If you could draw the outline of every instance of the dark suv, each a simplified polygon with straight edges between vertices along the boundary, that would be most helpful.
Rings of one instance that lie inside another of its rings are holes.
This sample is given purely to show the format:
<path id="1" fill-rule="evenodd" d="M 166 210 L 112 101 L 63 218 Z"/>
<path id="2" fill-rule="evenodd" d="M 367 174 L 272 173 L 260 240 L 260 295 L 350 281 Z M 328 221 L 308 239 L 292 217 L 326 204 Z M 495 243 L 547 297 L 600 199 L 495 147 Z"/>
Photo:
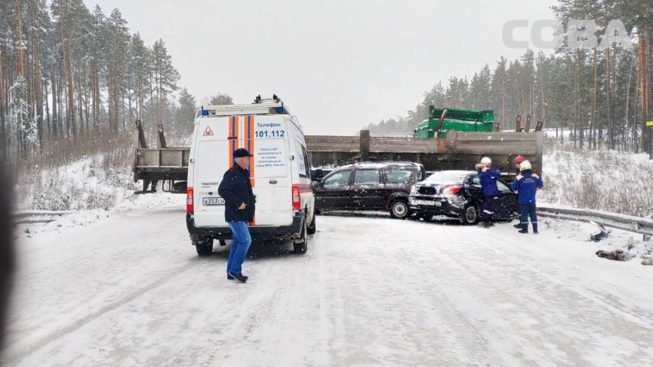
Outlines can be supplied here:
<path id="1" fill-rule="evenodd" d="M 361 163 L 340 167 L 332 171 L 321 180 L 312 184 L 316 200 L 317 207 L 321 212 L 331 210 L 378 210 L 389 211 L 392 217 L 403 219 L 409 215 L 409 209 L 408 200 L 411 188 L 415 183 L 423 179 L 425 175 L 424 167 L 420 164 L 409 162 L 390 162 L 386 163 Z"/>

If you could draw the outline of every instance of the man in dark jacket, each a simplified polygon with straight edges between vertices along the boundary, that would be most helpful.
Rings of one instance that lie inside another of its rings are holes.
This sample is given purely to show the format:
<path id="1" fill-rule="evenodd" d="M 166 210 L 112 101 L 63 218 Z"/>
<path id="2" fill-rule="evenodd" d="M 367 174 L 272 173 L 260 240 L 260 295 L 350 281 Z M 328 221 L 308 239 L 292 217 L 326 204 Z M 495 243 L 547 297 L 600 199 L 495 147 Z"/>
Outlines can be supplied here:
<path id="1" fill-rule="evenodd" d="M 523 155 L 518 155 L 514 160 L 516 174 L 515 172 L 515 177 L 519 176 L 521 173 L 520 167 L 521 163 L 525 161 L 526 159 Z M 513 226 L 518 229 L 521 229 L 521 222 L 520 222 L 516 224 Z M 520 209 L 518 208 L 517 212 L 520 212 Z"/>
<path id="2" fill-rule="evenodd" d="M 495 204 L 499 193 L 497 181 L 501 174 L 501 170 L 491 168 L 492 162 L 489 157 L 483 157 L 480 164 L 476 165 L 482 188 L 483 199 L 484 205 L 480 220 L 484 227 L 488 227 L 493 225 L 492 220 L 494 213 Z"/>
<path id="3" fill-rule="evenodd" d="M 247 281 L 248 277 L 242 274 L 242 265 L 244 261 L 251 243 L 251 238 L 247 224 L 253 223 L 255 211 L 255 197 L 252 189 L 249 170 L 250 154 L 246 149 L 241 148 L 234 151 L 234 159 L 235 163 L 230 169 L 226 171 L 218 190 L 219 195 L 225 200 L 225 220 L 228 222 L 233 234 L 227 266 L 227 279 L 235 279 L 243 283 Z"/>
<path id="4" fill-rule="evenodd" d="M 530 218 L 533 228 L 533 233 L 538 234 L 538 225 L 536 211 L 536 197 L 537 191 L 543 187 L 543 182 L 537 175 L 532 172 L 532 168 L 530 162 L 526 160 L 520 166 L 521 174 L 513 181 L 512 186 L 513 191 L 517 192 L 519 197 L 520 211 L 521 214 L 520 219 L 521 228 L 519 232 L 522 233 L 528 233 L 528 219 Z"/>

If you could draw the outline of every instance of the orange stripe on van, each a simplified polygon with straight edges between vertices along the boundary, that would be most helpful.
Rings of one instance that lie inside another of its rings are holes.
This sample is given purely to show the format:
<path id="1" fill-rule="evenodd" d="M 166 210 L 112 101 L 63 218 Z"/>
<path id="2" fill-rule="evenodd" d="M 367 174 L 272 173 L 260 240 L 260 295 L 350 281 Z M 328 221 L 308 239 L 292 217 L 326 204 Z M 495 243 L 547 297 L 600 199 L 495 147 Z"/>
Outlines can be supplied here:
<path id="1" fill-rule="evenodd" d="M 233 130 L 233 116 L 229 116 L 228 119 L 228 135 L 227 140 L 228 158 L 228 163 L 227 167 L 229 167 L 233 166 L 234 162 L 233 157 L 234 152 L 233 145 L 233 137 L 235 136 Z"/>
<path id="2" fill-rule="evenodd" d="M 254 144 L 255 137 L 254 122 L 254 116 L 251 115 L 246 117 L 245 132 L 246 138 L 245 143 L 245 147 L 252 155 L 255 149 Z M 250 157 L 250 162 L 249 169 L 251 185 L 253 189 L 255 186 L 255 173 L 254 157 Z M 254 215 L 252 226 L 256 226 L 256 216 Z"/>
<path id="3" fill-rule="evenodd" d="M 235 116 L 235 124 L 236 128 L 235 128 L 237 140 L 236 138 L 237 145 L 236 148 L 237 149 L 242 147 L 240 137 L 241 139 L 240 122 L 239 116 Z"/>
<path id="4" fill-rule="evenodd" d="M 248 149 L 250 154 L 254 154 L 255 150 L 255 127 L 254 116 L 249 116 L 248 129 L 249 127 L 249 138 L 248 136 L 249 145 Z M 255 160 L 253 156 L 250 157 L 250 176 L 252 187 L 256 186 L 255 185 Z"/>

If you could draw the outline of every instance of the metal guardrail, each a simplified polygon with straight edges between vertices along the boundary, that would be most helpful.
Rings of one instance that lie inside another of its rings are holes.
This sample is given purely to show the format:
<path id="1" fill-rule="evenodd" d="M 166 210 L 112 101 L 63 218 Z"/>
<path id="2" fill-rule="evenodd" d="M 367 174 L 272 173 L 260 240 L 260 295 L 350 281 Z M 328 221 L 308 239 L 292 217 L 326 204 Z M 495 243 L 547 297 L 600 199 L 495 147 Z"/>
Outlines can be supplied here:
<path id="1" fill-rule="evenodd" d="M 583 222 L 594 222 L 604 226 L 632 232 L 644 235 L 646 238 L 653 237 L 653 220 L 640 217 L 630 216 L 593 210 L 587 209 L 562 208 L 553 206 L 541 205 L 538 208 L 538 215 L 565 220 L 569 220 Z"/>

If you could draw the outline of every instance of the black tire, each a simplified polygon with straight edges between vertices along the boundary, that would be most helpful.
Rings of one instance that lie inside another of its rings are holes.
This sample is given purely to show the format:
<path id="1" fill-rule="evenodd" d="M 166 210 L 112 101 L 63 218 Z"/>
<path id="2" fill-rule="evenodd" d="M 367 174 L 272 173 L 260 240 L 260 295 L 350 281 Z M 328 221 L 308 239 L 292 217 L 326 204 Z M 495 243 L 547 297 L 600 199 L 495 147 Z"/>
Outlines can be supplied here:
<path id="1" fill-rule="evenodd" d="M 208 256 L 212 254 L 213 246 L 213 241 L 214 240 L 210 239 L 209 240 L 198 242 L 196 245 L 196 250 L 198 255 L 201 256 Z"/>
<path id="2" fill-rule="evenodd" d="M 316 214 L 314 213 L 312 217 L 311 225 L 307 227 L 307 234 L 311 235 L 315 234 L 317 230 L 316 227 Z"/>
<path id="3" fill-rule="evenodd" d="M 389 210 L 390 214 L 392 218 L 401 219 L 406 219 L 410 213 L 410 210 L 407 202 L 403 200 L 396 200 L 392 202 L 391 202 Z"/>
<path id="4" fill-rule="evenodd" d="M 464 209 L 463 213 L 461 214 L 460 221 L 462 224 L 473 225 L 478 223 L 480 219 L 480 212 L 478 208 L 473 205 L 467 205 Z"/>
<path id="5" fill-rule="evenodd" d="M 293 241 L 293 246 L 295 255 L 296 254 L 305 254 L 307 250 L 308 241 L 307 234 L 307 227 L 305 221 L 302 227 L 302 234 L 300 238 Z"/>
<path id="6" fill-rule="evenodd" d="M 220 239 L 219 241 L 219 245 L 222 247 L 226 246 L 227 244 L 225 239 Z"/>

